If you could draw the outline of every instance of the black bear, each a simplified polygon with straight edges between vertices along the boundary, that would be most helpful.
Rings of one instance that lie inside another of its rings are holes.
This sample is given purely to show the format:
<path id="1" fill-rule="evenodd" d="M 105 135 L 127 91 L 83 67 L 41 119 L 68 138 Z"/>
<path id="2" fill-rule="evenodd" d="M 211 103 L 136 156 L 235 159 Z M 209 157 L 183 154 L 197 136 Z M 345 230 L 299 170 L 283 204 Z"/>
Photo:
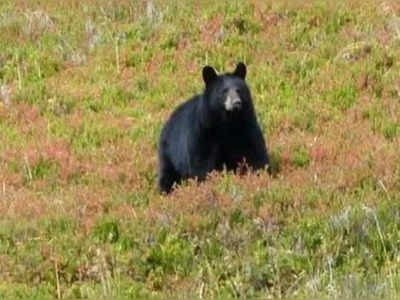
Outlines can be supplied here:
<path id="1" fill-rule="evenodd" d="M 247 69 L 245 63 L 238 63 L 233 72 L 220 75 L 210 66 L 205 66 L 202 72 L 205 88 L 202 94 L 195 96 L 179 106 L 172 114 L 162 130 L 159 145 L 159 187 L 161 192 L 170 192 L 175 183 L 179 184 L 182 180 L 189 178 L 196 178 L 202 181 L 211 170 L 235 170 L 244 162 L 253 170 L 264 168 L 269 163 L 269 159 L 264 139 L 256 118 L 250 91 L 245 81 Z"/>

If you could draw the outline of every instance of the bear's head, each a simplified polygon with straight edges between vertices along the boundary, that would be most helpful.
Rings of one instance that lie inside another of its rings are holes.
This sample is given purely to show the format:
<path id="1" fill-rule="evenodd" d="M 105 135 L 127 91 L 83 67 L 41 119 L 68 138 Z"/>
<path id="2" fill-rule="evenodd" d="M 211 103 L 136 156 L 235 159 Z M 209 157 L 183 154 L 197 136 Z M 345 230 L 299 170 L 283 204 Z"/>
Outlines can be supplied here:
<path id="1" fill-rule="evenodd" d="M 205 92 L 204 92 L 208 107 L 214 114 L 218 114 L 223 120 L 227 120 L 241 116 L 245 116 L 247 112 L 252 112 L 253 109 L 250 91 L 245 81 L 246 73 L 246 65 L 240 61 L 232 73 L 227 73 L 220 75 L 218 75 L 213 67 L 209 66 L 205 66 L 202 73 L 205 84 Z"/>

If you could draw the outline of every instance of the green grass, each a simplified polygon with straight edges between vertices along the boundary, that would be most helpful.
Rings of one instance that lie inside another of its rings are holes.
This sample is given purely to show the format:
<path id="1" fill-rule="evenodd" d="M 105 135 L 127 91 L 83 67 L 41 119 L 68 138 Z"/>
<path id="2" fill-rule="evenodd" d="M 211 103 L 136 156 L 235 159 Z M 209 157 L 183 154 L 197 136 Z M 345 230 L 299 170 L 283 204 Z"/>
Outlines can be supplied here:
<path id="1" fill-rule="evenodd" d="M 3 0 L 0 4 L 0 226 L 0 299 L 397 299 L 400 294 L 400 159 L 398 148 L 400 133 L 400 42 L 400 7 L 396 1 L 271 1 L 104 1 L 21 1 Z M 204 183 L 186 182 L 168 197 L 157 192 L 157 147 L 162 125 L 176 106 L 202 89 L 201 68 L 208 63 L 219 71 L 231 71 L 239 60 L 248 65 L 248 77 L 258 118 L 270 150 L 272 171 L 238 176 L 230 173 L 214 174 Z"/>

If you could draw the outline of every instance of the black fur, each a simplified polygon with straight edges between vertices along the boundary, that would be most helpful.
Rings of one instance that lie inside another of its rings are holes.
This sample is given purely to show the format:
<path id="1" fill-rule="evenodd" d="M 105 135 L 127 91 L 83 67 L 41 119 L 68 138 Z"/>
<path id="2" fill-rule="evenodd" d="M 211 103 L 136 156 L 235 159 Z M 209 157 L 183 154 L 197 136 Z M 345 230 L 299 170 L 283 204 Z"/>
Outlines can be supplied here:
<path id="1" fill-rule="evenodd" d="M 178 184 L 184 179 L 196 177 L 202 181 L 211 170 L 221 170 L 225 167 L 229 170 L 236 170 L 240 163 L 244 161 L 254 170 L 264 168 L 269 162 L 266 145 L 255 115 L 250 91 L 245 81 L 246 67 L 243 63 L 239 63 L 234 72 L 218 75 L 212 67 L 208 66 L 203 68 L 203 79 L 205 83 L 204 93 L 195 96 L 179 106 L 173 113 L 162 130 L 159 147 L 159 187 L 162 192 L 170 192 L 174 184 Z M 228 95 L 239 95 L 235 99 L 239 104 L 227 111 L 225 104 Z"/>

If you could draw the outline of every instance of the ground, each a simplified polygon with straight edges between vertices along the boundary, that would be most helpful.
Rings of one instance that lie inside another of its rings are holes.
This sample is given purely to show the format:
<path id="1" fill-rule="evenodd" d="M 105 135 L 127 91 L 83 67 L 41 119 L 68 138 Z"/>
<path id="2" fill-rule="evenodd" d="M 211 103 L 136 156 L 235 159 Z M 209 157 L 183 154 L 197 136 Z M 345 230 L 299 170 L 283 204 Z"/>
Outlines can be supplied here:
<path id="1" fill-rule="evenodd" d="M 0 298 L 11 299 L 92 299 L 231 298 L 350 299 L 361 298 L 396 299 L 400 292 L 400 159 L 399 155 L 400 129 L 400 3 L 394 0 L 308 1 L 166 1 L 90 0 L 85 1 L 3 0 L 0 4 L 0 224 Z M 273 176 L 216 174 L 202 185 L 189 182 L 167 197 L 158 194 L 156 183 L 157 144 L 162 125 L 175 107 L 203 86 L 198 73 L 205 64 L 213 65 L 219 70 L 229 70 L 238 61 L 245 61 L 257 116 L 266 138 L 275 170 Z"/>

